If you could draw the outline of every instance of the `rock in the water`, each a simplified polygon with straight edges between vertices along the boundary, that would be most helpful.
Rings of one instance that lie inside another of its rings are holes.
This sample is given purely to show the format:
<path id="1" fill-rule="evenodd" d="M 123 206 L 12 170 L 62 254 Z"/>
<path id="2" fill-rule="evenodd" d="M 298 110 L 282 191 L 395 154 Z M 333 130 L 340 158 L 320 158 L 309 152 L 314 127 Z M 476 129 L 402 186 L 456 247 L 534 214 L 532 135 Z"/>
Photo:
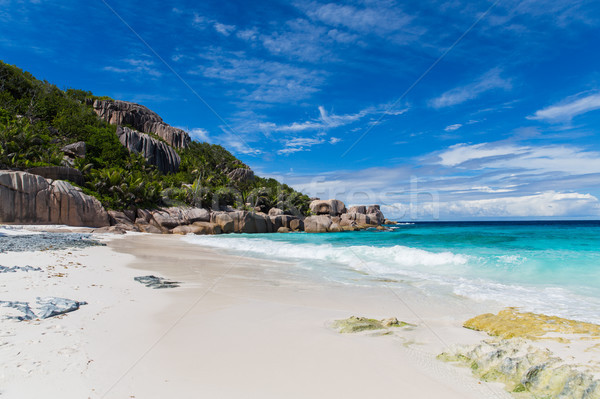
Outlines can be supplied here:
<path id="1" fill-rule="evenodd" d="M 321 215 L 317 216 L 312 216 L 305 218 L 304 223 L 304 228 L 305 232 L 310 233 L 320 233 L 327 232 L 329 228 L 332 224 L 332 221 L 330 217 L 326 215 Z"/>
<path id="2" fill-rule="evenodd" d="M 288 233 L 292 231 L 289 228 L 285 227 L 281 227 L 279 228 L 278 228 L 277 232 L 280 233 Z"/>
<path id="3" fill-rule="evenodd" d="M 64 181 L 56 180 L 51 182 L 38 175 L 17 171 L 0 171 L 0 222 L 27 224 L 64 224 L 73 226 L 101 227 L 110 225 L 108 214 L 99 201 L 92 197 L 85 194 L 79 189 Z"/>
<path id="4" fill-rule="evenodd" d="M 346 212 L 346 208 L 343 202 L 335 199 L 328 200 L 315 200 L 310 203 L 310 209 L 314 214 L 318 215 L 322 215 L 339 216 Z"/>
<path id="5" fill-rule="evenodd" d="M 290 223 L 289 228 L 293 231 L 304 231 L 304 221 L 300 219 L 294 219 L 290 221 Z"/>
<path id="6" fill-rule="evenodd" d="M 367 209 L 366 206 L 362 205 L 360 206 L 353 206 L 348 209 L 347 213 L 356 213 L 365 214 L 367 213 Z"/>
<path id="7" fill-rule="evenodd" d="M 167 144 L 154 138 L 147 134 L 125 127 L 117 126 L 117 134 L 122 145 L 126 147 L 131 152 L 140 154 L 151 164 L 157 167 L 163 173 L 173 173 L 178 171 L 181 160 L 174 148 Z"/>
<path id="8" fill-rule="evenodd" d="M 332 223 L 329 228 L 328 231 L 331 232 L 339 232 L 343 231 L 341 227 L 338 223 Z"/>
<path id="9" fill-rule="evenodd" d="M 156 134 L 164 140 L 171 146 L 177 148 L 186 148 L 189 144 L 191 140 L 188 134 L 184 131 L 166 124 L 159 115 L 144 106 L 130 102 L 107 100 L 94 100 L 92 106 L 99 117 L 109 123 L 117 125 L 128 125 L 141 132 Z"/>
<path id="10" fill-rule="evenodd" d="M 169 281 L 163 278 L 152 275 L 146 276 L 139 276 L 134 278 L 134 280 L 143 284 L 147 287 L 155 289 L 174 288 L 180 287 L 179 282 Z"/>

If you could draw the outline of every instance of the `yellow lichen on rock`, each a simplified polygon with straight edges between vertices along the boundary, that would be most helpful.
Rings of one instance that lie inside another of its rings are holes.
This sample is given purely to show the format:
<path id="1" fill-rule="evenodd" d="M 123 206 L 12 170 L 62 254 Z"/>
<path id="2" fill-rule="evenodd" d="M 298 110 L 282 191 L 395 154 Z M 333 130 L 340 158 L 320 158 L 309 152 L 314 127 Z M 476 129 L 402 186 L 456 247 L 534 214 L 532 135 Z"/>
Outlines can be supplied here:
<path id="1" fill-rule="evenodd" d="M 520 312 L 515 308 L 508 308 L 501 311 L 496 315 L 490 313 L 477 316 L 465 322 L 463 327 L 479 331 L 484 331 L 493 336 L 497 336 L 506 339 L 516 337 L 526 338 L 534 340 L 539 339 L 548 333 L 576 334 L 580 334 L 589 336 L 600 337 L 600 326 L 595 324 L 571 320 L 553 316 L 549 316 L 527 312 Z"/>

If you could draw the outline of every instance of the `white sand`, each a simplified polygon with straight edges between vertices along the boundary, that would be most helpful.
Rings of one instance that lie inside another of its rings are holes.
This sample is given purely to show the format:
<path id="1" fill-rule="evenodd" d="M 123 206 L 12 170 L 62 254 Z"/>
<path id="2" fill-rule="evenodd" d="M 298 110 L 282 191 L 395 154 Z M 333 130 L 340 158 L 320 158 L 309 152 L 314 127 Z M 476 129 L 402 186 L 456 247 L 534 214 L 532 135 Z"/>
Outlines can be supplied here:
<path id="1" fill-rule="evenodd" d="M 83 250 L 0 254 L 0 265 L 27 265 L 43 267 L 43 272 L 0 274 L 0 300 L 33 300 L 37 296 L 60 296 L 90 303 L 67 315 L 34 322 L 0 321 L 0 398 L 359 398 L 383 396 L 414 398 L 510 398 L 499 384 L 480 383 L 472 377 L 469 370 L 438 361 L 434 357 L 450 344 L 478 342 L 485 335 L 459 327 L 464 320 L 483 311 L 458 297 L 443 304 L 417 290 L 384 284 L 373 287 L 358 287 L 329 282 L 297 273 L 293 264 L 260 261 L 221 254 L 182 242 L 179 236 L 129 235 L 112 239 L 108 247 L 91 247 Z M 397 329 L 393 335 L 340 334 L 328 327 L 331 321 L 353 315 L 379 318 L 394 317 L 418 325 L 412 331 Z M 148 274 L 160 275 L 184 283 L 179 289 L 152 290 L 134 281 L 133 277 Z"/>

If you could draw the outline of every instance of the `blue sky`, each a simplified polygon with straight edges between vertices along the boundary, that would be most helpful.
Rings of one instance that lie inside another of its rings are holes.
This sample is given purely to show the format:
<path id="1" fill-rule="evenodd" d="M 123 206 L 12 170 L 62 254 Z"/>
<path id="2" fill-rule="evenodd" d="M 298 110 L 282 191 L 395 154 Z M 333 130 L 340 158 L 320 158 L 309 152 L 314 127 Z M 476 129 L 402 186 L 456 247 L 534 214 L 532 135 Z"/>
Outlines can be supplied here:
<path id="1" fill-rule="evenodd" d="M 143 104 L 159 113 L 167 123 L 187 129 L 194 138 L 223 145 L 260 174 L 277 178 L 316 197 L 344 199 L 348 204 L 380 202 L 389 216 L 408 219 L 539 218 L 600 217 L 600 3 L 592 1 L 570 0 L 429 1 L 409 2 L 359 0 L 344 2 L 310 1 L 198 2 L 96 1 L 28 1 L 0 0 L 0 58 L 64 88 L 72 87 Z"/>

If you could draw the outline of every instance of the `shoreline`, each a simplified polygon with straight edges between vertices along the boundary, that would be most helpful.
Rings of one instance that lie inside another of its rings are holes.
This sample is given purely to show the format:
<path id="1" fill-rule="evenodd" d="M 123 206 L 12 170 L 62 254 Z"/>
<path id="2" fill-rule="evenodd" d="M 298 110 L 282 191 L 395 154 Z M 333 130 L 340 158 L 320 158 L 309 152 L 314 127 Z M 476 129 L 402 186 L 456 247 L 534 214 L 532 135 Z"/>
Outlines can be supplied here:
<path id="1" fill-rule="evenodd" d="M 106 247 L 91 247 L 76 251 L 51 251 L 47 253 L 12 253 L 12 264 L 48 267 L 52 263 L 82 263 L 82 268 L 66 269 L 68 275 L 56 281 L 31 274 L 21 281 L 22 287 L 59 291 L 61 295 L 87 301 L 88 305 L 70 314 L 33 322 L 1 321 L 3 333 L 13 330 L 13 335 L 2 334 L 0 352 L 5 360 L 0 381 L 0 395 L 13 398 L 18 386 L 20 398 L 47 396 L 68 382 L 73 387 L 73 397 L 128 397 L 147 398 L 208 396 L 221 398 L 256 397 L 361 397 L 399 392 L 410 397 L 445 397 L 452 398 L 511 397 L 500 383 L 482 383 L 472 376 L 470 370 L 437 360 L 437 355 L 457 345 L 475 345 L 488 338 L 487 334 L 463 328 L 462 324 L 470 318 L 492 310 L 488 304 L 470 308 L 471 301 L 456 297 L 443 304 L 414 287 L 382 283 L 369 286 L 352 286 L 297 272 L 294 264 L 232 255 L 185 242 L 181 236 L 129 234 L 122 236 L 95 235 L 108 243 Z M 351 316 L 381 319 L 392 317 L 417 326 L 413 328 L 340 335 L 332 326 L 331 322 Z M 182 283 L 175 289 L 150 289 L 135 281 L 133 277 L 151 274 Z M 0 283 L 3 296 L 15 289 Z M 20 362 L 26 373 L 9 371 Z M 14 354 L 18 349 L 25 350 L 27 361 Z M 0 254 L 0 264 L 8 266 L 7 254 Z M 66 350 L 70 355 L 59 355 Z"/>

